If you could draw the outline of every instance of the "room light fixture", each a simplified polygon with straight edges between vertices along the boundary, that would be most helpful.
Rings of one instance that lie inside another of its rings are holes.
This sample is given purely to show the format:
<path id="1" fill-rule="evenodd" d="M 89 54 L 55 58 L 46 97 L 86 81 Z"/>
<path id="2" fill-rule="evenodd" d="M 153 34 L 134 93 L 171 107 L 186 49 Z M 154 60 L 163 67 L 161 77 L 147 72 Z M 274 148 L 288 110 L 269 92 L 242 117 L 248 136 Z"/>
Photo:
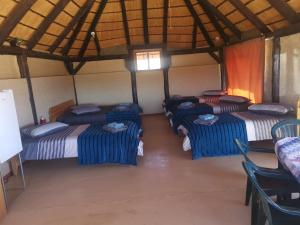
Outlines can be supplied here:
<path id="1" fill-rule="evenodd" d="M 90 33 L 93 38 L 95 38 L 96 34 L 93 30 L 91 33 Z"/>

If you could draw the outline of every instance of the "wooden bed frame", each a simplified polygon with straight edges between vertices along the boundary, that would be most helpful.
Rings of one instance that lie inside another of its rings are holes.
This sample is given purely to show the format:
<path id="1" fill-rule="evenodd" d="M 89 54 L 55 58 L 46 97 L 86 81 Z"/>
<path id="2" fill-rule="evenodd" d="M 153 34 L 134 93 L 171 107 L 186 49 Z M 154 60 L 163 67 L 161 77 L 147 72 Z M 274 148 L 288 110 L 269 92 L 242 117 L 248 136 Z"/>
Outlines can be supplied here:
<path id="1" fill-rule="evenodd" d="M 73 106 L 75 105 L 75 104 L 74 100 L 70 100 L 66 101 L 57 105 L 53 106 L 49 108 L 49 118 L 50 122 L 55 122 L 58 117 L 62 115 L 62 114 L 68 110 Z"/>

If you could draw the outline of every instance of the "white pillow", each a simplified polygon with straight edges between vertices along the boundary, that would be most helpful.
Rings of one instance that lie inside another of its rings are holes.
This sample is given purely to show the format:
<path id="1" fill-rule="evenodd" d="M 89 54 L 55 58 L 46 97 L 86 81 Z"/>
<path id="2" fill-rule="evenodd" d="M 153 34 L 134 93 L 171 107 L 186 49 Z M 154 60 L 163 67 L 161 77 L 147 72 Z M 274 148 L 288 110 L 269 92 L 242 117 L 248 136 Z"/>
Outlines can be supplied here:
<path id="1" fill-rule="evenodd" d="M 203 92 L 203 95 L 206 96 L 222 96 L 227 94 L 227 91 L 221 90 L 207 90 Z"/>
<path id="2" fill-rule="evenodd" d="M 43 136 L 48 134 L 53 133 L 56 131 L 61 130 L 69 126 L 69 125 L 59 122 L 51 122 L 37 127 L 32 130 L 30 134 L 33 137 L 38 137 Z"/>
<path id="3" fill-rule="evenodd" d="M 85 114 L 87 113 L 98 112 L 102 110 L 99 107 L 95 106 L 85 106 L 87 107 L 76 108 L 72 110 L 72 114 L 73 113 L 77 115 Z"/>
<path id="4" fill-rule="evenodd" d="M 251 100 L 245 97 L 232 95 L 224 95 L 226 96 L 222 96 L 218 99 L 222 102 L 238 103 L 245 103 L 250 101 Z"/>
<path id="5" fill-rule="evenodd" d="M 288 113 L 289 111 L 293 111 L 293 109 L 294 108 L 290 107 L 276 103 L 265 103 L 263 104 L 254 104 L 248 107 L 248 110 L 255 112 L 264 114 L 277 115 L 284 115 Z"/>
<path id="6" fill-rule="evenodd" d="M 77 105 L 71 107 L 71 109 L 76 109 L 90 107 L 98 107 L 98 105 L 91 103 L 86 103 Z"/>

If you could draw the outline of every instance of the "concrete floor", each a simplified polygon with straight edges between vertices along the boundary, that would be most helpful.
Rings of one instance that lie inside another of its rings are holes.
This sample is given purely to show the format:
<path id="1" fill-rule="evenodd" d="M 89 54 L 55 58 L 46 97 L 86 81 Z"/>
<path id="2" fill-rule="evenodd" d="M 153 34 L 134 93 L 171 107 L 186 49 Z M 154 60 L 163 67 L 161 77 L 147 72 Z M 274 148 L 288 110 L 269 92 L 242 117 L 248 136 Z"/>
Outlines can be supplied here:
<path id="1" fill-rule="evenodd" d="M 241 156 L 209 158 L 192 161 L 190 152 L 182 152 L 182 139 L 173 134 L 165 117 L 161 115 L 147 116 L 143 118 L 144 136 L 144 156 L 137 167 L 112 165 L 108 166 L 94 166 L 82 167 L 77 165 L 76 160 L 39 161 L 26 163 L 25 167 L 27 186 L 26 190 L 11 202 L 8 214 L 2 223 L 4 225 L 119 225 L 220 225 L 233 225 L 250 224 L 250 208 L 243 206 L 245 182 L 246 178 L 241 166 Z M 276 160 L 273 154 L 251 153 L 250 157 L 260 165 L 276 166 Z"/>

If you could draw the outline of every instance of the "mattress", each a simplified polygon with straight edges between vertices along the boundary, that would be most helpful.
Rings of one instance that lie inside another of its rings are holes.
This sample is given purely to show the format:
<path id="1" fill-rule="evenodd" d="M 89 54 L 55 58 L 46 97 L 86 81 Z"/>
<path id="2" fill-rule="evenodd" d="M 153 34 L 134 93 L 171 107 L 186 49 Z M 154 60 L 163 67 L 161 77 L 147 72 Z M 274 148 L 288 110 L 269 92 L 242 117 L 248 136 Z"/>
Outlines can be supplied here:
<path id="1" fill-rule="evenodd" d="M 97 112 L 81 114 L 82 115 L 77 115 L 73 113 L 70 111 L 65 112 L 62 116 L 58 117 L 57 121 L 60 122 L 66 123 L 70 125 L 92 124 L 93 124 L 117 121 L 118 122 L 125 120 L 133 121 L 134 122 L 138 123 L 139 126 L 141 122 L 139 114 L 140 112 L 139 106 L 135 104 L 131 104 L 128 111 L 118 111 L 114 109 L 116 105 L 106 106 L 100 106 L 101 110 L 101 111 Z"/>
<path id="2" fill-rule="evenodd" d="M 84 125 L 78 125 L 70 126 L 64 130 L 57 132 L 53 134 L 41 137 L 34 138 L 27 136 L 22 136 L 23 150 L 21 154 L 23 160 L 46 160 L 68 158 L 78 157 L 79 147 L 80 140 L 86 142 L 89 146 L 95 144 L 95 139 L 107 135 L 107 138 L 102 141 L 108 140 L 109 138 L 116 143 L 122 143 L 122 140 L 114 134 L 107 134 L 101 129 L 101 125 L 94 125 L 86 124 Z M 138 156 L 143 156 L 143 142 L 139 138 L 141 130 L 136 127 L 138 126 L 134 123 L 129 121 L 129 129 L 121 132 L 125 133 L 129 133 L 131 139 L 129 141 L 133 140 L 138 142 L 137 151 Z M 129 137 L 123 135 L 124 140 Z M 92 133 L 90 129 L 93 129 Z M 88 135 L 89 139 L 87 137 Z"/>

